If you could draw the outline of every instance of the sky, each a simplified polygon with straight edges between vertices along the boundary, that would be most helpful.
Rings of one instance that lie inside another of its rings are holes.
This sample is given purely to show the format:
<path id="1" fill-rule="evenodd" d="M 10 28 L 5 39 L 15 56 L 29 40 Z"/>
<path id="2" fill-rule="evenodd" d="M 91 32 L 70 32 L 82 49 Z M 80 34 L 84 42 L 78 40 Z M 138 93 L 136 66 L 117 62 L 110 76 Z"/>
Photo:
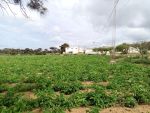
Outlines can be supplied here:
<path id="1" fill-rule="evenodd" d="M 0 48 L 40 48 L 59 47 L 62 43 L 67 43 L 71 46 L 78 46 L 82 47 L 87 48 L 102 46 L 110 46 L 112 43 L 112 19 L 111 12 L 113 8 L 113 0 L 48 0 L 44 3 L 48 9 L 48 11 L 45 16 L 41 16 L 36 12 L 29 9 L 26 11 L 29 16 L 29 18 L 24 17 L 21 12 L 18 6 L 11 5 L 15 16 L 10 12 L 7 7 L 7 13 L 0 10 Z M 150 5 L 150 0 L 120 0 L 120 1 L 117 7 L 117 20 L 116 25 L 117 23 L 116 42 L 117 44 L 126 43 L 132 43 L 140 41 L 150 41 L 150 10 L 149 3 Z"/>

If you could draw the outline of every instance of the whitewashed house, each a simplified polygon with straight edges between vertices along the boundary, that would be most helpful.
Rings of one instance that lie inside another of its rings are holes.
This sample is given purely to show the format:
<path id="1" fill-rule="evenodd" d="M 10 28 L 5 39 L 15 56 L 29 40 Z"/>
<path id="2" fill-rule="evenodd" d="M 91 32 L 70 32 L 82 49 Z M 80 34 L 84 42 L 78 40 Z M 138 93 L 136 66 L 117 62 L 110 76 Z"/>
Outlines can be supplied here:
<path id="1" fill-rule="evenodd" d="M 130 54 L 139 54 L 139 48 L 129 47 L 128 52 Z"/>
<path id="2" fill-rule="evenodd" d="M 69 47 L 65 49 L 65 53 L 68 54 L 75 54 L 84 53 L 84 49 L 76 47 Z"/>
<path id="3" fill-rule="evenodd" d="M 100 52 L 94 52 L 93 49 L 86 49 L 85 52 L 85 54 L 93 55 L 96 54 L 100 54 Z"/>

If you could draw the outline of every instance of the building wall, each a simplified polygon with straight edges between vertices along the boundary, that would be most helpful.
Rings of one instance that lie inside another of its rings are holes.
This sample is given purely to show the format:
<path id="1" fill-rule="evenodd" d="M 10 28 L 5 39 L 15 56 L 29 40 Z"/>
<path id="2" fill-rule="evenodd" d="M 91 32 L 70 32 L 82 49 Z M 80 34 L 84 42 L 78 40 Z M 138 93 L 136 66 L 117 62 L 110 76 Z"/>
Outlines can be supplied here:
<path id="1" fill-rule="evenodd" d="M 85 52 L 85 54 L 101 54 L 99 52 L 95 52 L 91 49 L 86 49 Z"/>
<path id="2" fill-rule="evenodd" d="M 65 52 L 66 50 L 66 54 L 73 54 L 84 53 L 84 50 L 82 48 L 74 47 L 71 48 L 71 47 L 67 48 L 66 48 Z"/>
<path id="3" fill-rule="evenodd" d="M 130 47 L 129 48 L 128 53 L 132 53 L 130 54 L 135 53 L 139 53 L 139 49 L 138 48 Z"/>

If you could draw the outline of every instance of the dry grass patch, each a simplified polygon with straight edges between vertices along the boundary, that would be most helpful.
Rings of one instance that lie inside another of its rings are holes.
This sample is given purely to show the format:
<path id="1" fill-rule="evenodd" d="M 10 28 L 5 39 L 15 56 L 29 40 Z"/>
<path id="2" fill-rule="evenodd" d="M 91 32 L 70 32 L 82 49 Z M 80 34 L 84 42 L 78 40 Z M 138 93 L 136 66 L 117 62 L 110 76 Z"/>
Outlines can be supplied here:
<path id="1" fill-rule="evenodd" d="M 4 85 L 8 86 L 9 87 L 14 87 L 18 84 L 16 83 L 5 83 Z"/>
<path id="2" fill-rule="evenodd" d="M 110 95 L 112 94 L 111 90 L 105 90 L 105 94 L 109 96 Z"/>
<path id="3" fill-rule="evenodd" d="M 139 106 L 138 106 L 134 108 L 118 107 L 113 107 L 102 110 L 100 113 L 150 113 L 150 105 L 141 105 Z"/>
<path id="4" fill-rule="evenodd" d="M 29 99 L 37 99 L 37 97 L 33 92 L 29 91 L 25 92 L 23 92 L 23 97 Z"/>
<path id="5" fill-rule="evenodd" d="M 82 82 L 82 85 L 86 86 L 90 86 L 94 84 L 96 84 L 92 81 L 86 81 Z"/>
<path id="6" fill-rule="evenodd" d="M 106 87 L 106 86 L 110 85 L 109 84 L 108 80 L 107 82 L 101 82 L 96 84 L 98 84 Z"/>
<path id="7" fill-rule="evenodd" d="M 82 93 L 88 93 L 96 91 L 93 89 L 85 89 L 83 90 L 78 91 Z"/>

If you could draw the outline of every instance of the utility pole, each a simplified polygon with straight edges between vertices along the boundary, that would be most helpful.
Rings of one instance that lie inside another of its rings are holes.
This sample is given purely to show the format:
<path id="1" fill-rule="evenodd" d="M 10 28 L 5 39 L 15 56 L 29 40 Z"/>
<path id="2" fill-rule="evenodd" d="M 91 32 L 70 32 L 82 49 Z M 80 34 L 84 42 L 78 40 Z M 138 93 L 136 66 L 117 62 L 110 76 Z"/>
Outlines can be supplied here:
<path id="1" fill-rule="evenodd" d="M 77 39 L 77 43 L 78 55 L 79 53 L 79 41 Z"/>
<path id="2" fill-rule="evenodd" d="M 115 59 L 116 53 L 115 55 L 116 43 L 116 15 L 117 9 L 116 11 L 118 1 L 116 0 L 114 0 L 114 7 L 113 5 L 114 9 L 113 14 L 112 27 L 112 48 L 113 46 L 112 52 L 112 56 L 111 54 L 112 60 L 111 58 L 111 63 L 115 63 Z"/>

